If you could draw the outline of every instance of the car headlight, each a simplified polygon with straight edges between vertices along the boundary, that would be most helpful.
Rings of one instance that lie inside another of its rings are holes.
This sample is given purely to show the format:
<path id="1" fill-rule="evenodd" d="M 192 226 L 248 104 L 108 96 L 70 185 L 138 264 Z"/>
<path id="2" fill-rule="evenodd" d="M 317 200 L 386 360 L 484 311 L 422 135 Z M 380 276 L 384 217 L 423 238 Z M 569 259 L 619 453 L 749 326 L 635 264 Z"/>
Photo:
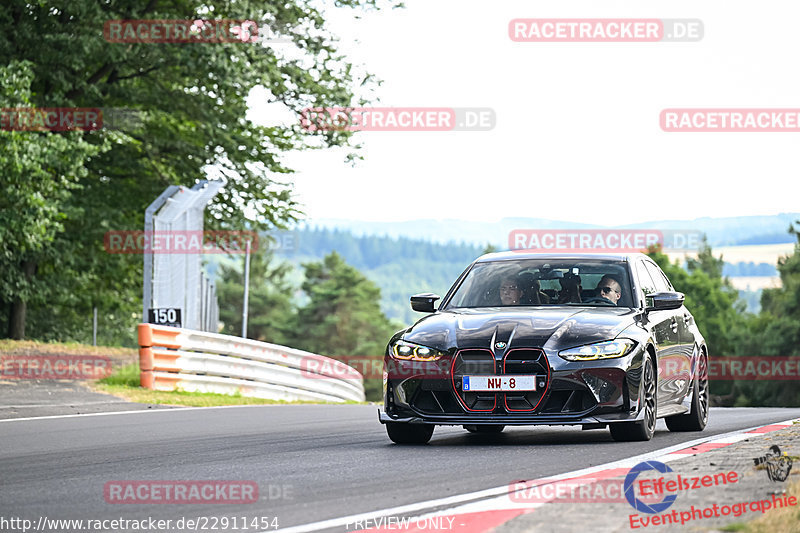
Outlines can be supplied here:
<path id="1" fill-rule="evenodd" d="M 560 351 L 559 356 L 569 361 L 583 361 L 616 358 L 627 355 L 633 348 L 637 344 L 632 340 L 623 338 L 579 346 Z"/>
<path id="2" fill-rule="evenodd" d="M 391 351 L 393 358 L 404 360 L 429 361 L 437 360 L 446 353 L 434 349 L 419 345 L 414 344 L 404 341 L 397 341 L 392 346 Z"/>

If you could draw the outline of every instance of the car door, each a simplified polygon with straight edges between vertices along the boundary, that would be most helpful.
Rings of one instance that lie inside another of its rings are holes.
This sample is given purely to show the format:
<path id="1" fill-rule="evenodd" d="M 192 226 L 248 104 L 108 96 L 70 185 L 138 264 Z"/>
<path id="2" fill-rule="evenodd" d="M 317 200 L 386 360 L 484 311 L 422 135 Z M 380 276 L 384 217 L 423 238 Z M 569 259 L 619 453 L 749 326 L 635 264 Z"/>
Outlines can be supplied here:
<path id="1" fill-rule="evenodd" d="M 695 341 L 694 328 L 694 321 L 691 314 L 685 306 L 681 306 L 681 308 L 675 310 L 675 322 L 678 326 L 679 337 L 681 346 L 681 358 L 679 367 L 675 368 L 675 386 L 681 390 L 681 397 L 689 392 L 691 386 L 692 370 L 692 360 L 694 352 Z M 660 268 L 654 263 L 646 262 L 647 266 L 656 284 L 656 289 L 661 290 L 661 286 L 665 287 L 664 290 L 674 291 L 674 289 L 666 276 Z"/>
<path id="2" fill-rule="evenodd" d="M 676 368 L 682 360 L 680 353 L 681 346 L 678 326 L 675 322 L 675 310 L 653 310 L 648 313 L 647 318 L 656 346 L 658 383 L 657 388 L 657 405 L 661 408 L 671 403 L 675 403 L 678 396 L 673 377 Z M 639 286 L 644 294 L 646 300 L 646 295 L 658 292 L 657 287 L 643 260 L 637 260 L 636 269 Z"/>

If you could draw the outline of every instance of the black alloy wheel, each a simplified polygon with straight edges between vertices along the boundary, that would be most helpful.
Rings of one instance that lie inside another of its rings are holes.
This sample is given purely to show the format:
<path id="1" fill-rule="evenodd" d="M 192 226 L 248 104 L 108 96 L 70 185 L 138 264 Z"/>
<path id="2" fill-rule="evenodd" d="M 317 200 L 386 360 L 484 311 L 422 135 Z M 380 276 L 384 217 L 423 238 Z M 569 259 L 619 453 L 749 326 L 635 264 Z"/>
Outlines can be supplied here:
<path id="1" fill-rule="evenodd" d="M 693 390 L 691 408 L 690 412 L 686 414 L 668 417 L 664 420 L 669 430 L 674 432 L 697 431 L 702 431 L 708 422 L 709 406 L 708 365 L 708 357 L 702 352 L 698 365 L 698 372 L 693 384 Z"/>
<path id="2" fill-rule="evenodd" d="M 644 415 L 642 420 L 633 422 L 613 423 L 608 425 L 614 441 L 650 441 L 654 435 L 656 423 L 656 390 L 655 375 L 651 357 L 646 354 L 643 365 L 642 380 L 640 387 L 640 398 Z"/>

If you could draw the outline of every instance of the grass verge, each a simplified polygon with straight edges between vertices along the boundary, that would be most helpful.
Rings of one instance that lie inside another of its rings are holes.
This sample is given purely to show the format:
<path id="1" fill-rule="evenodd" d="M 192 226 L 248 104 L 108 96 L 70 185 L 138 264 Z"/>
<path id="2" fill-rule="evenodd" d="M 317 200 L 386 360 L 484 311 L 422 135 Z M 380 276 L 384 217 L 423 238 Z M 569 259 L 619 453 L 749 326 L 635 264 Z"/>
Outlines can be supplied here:
<path id="1" fill-rule="evenodd" d="M 753 533 L 795 533 L 800 532 L 800 506 L 793 506 L 774 509 L 771 509 L 758 518 L 752 521 L 744 523 L 735 523 L 720 528 L 721 531 L 730 532 Z M 795 496 L 800 502 L 800 482 L 796 482 L 789 486 L 786 492 L 786 497 Z"/>
<path id="2" fill-rule="evenodd" d="M 47 342 L 23 340 L 0 339 L 0 354 L 17 355 L 85 355 L 106 356 L 116 363 L 128 363 L 138 359 L 137 349 L 118 347 L 94 346 L 72 342 L 65 343 L 59 342 Z"/>

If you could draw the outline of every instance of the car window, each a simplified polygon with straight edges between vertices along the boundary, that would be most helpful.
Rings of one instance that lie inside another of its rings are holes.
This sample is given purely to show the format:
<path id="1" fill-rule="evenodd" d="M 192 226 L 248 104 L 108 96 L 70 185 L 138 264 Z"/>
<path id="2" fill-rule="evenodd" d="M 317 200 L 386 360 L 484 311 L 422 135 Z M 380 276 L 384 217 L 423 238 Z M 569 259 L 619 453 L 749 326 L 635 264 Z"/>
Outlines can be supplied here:
<path id="1" fill-rule="evenodd" d="M 657 292 L 653 281 L 650 275 L 644 265 L 643 261 L 637 261 L 636 265 L 637 275 L 641 289 L 645 295 L 651 294 Z"/>
<path id="2" fill-rule="evenodd" d="M 664 279 L 669 291 L 673 291 L 675 290 L 669 279 L 663 271 L 657 264 L 656 266 L 657 271 L 661 274 L 661 275 Z"/>
<path id="3" fill-rule="evenodd" d="M 645 264 L 651 276 L 656 288 L 660 292 L 669 291 L 670 289 L 667 282 L 665 277 L 659 268 L 655 264 L 648 261 Z"/>
<path id="4" fill-rule="evenodd" d="M 470 270 L 450 297 L 444 308 L 531 305 L 579 305 L 602 306 L 603 302 L 591 301 L 596 295 L 596 288 L 605 275 L 612 278 L 620 285 L 621 296 L 616 306 L 630 307 L 632 302 L 628 271 L 624 262 L 608 260 L 584 259 L 521 259 L 477 263 Z"/>

